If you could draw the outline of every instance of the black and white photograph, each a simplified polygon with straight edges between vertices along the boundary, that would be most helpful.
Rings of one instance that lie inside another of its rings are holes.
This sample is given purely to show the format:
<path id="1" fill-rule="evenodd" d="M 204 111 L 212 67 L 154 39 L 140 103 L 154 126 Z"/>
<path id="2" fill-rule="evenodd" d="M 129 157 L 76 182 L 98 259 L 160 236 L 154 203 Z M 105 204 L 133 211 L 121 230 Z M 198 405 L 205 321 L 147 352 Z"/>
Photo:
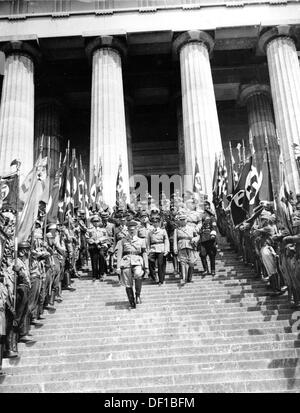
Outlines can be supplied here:
<path id="1" fill-rule="evenodd" d="M 200 408 L 202 394 L 300 393 L 300 0 L 0 0 L 0 394 L 97 394 L 100 408 Z"/>

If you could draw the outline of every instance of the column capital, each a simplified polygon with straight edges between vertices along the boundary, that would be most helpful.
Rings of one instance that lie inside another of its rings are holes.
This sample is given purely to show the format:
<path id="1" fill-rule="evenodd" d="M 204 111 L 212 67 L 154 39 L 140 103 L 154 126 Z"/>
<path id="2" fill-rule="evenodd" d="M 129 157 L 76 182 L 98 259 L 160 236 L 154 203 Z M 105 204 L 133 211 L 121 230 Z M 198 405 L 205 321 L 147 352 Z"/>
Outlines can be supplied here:
<path id="1" fill-rule="evenodd" d="M 295 32 L 295 28 L 294 26 L 286 25 L 279 25 L 281 26 L 276 26 L 262 34 L 259 39 L 258 44 L 258 49 L 264 54 L 266 54 L 266 49 L 268 44 L 273 40 L 279 37 L 284 37 L 292 39 L 290 40 L 296 43 L 297 39 Z"/>
<path id="2" fill-rule="evenodd" d="M 120 53 L 121 57 L 125 58 L 127 54 L 127 48 L 125 44 L 114 36 L 107 35 L 99 36 L 89 42 L 86 46 L 86 52 L 89 59 L 91 62 L 94 51 L 103 48 L 110 48 L 115 50 Z"/>
<path id="3" fill-rule="evenodd" d="M 1 49 L 5 54 L 6 57 L 13 54 L 20 54 L 28 56 L 36 62 L 34 63 L 40 63 L 42 57 L 41 53 L 37 47 L 30 43 L 25 41 L 15 40 L 4 43 Z"/>
<path id="4" fill-rule="evenodd" d="M 262 94 L 266 96 L 270 99 L 271 99 L 271 91 L 269 86 L 265 84 L 258 83 L 254 82 L 256 83 L 245 84 L 241 85 L 240 88 L 237 104 L 241 106 L 247 105 L 246 104 L 248 100 L 248 99 L 255 95 L 260 95 Z"/>
<path id="5" fill-rule="evenodd" d="M 203 31 L 198 30 L 194 30 L 192 31 L 188 31 L 183 33 L 176 38 L 173 42 L 173 57 L 176 58 L 179 54 L 180 49 L 187 43 L 196 42 L 204 43 L 207 48 L 210 55 L 211 55 L 214 45 L 214 41 L 212 37 L 207 33 Z"/>

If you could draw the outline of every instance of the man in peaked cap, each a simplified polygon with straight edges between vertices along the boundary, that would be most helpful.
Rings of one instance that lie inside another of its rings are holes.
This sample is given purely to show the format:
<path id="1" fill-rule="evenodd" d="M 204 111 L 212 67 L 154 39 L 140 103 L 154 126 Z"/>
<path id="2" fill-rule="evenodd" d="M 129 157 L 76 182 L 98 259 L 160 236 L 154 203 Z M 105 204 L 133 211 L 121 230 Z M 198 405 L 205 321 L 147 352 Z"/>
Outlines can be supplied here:
<path id="1" fill-rule="evenodd" d="M 166 257 L 169 252 L 170 247 L 169 240 L 166 229 L 160 227 L 161 220 L 159 216 L 154 216 L 151 220 L 152 226 L 153 224 L 153 229 L 149 231 L 148 236 L 148 240 L 147 244 L 149 247 L 149 262 L 150 276 L 152 280 L 156 281 L 155 270 L 155 265 L 157 260 L 158 272 L 158 285 L 164 284 L 166 263 Z"/>
<path id="2" fill-rule="evenodd" d="M 145 242 L 146 241 L 137 237 L 137 222 L 132 220 L 127 223 L 129 232 L 127 236 L 119 240 L 117 246 L 117 273 L 121 275 L 122 282 L 125 287 L 129 303 L 131 308 L 136 308 L 136 304 L 140 304 L 141 300 L 140 296 L 142 287 L 142 279 L 144 272 L 148 273 L 148 260 Z M 133 281 L 135 281 L 135 295 L 134 297 L 133 285 Z"/>
<path id="3" fill-rule="evenodd" d="M 153 227 L 150 223 L 149 220 L 149 216 L 147 211 L 144 210 L 140 212 L 140 225 L 138 226 L 137 235 L 140 238 L 145 239 L 146 242 L 148 242 L 148 235 L 149 231 L 153 229 Z M 148 249 L 148 244 L 147 247 Z"/>
<path id="4" fill-rule="evenodd" d="M 88 230 L 87 234 L 86 234 L 89 247 L 89 251 L 91 259 L 92 269 L 92 275 L 94 279 L 98 279 L 103 282 L 106 271 L 107 265 L 106 267 L 105 253 L 110 245 L 106 229 L 101 227 L 101 220 L 99 216 L 94 215 L 91 220 L 92 228 Z"/>
<path id="5" fill-rule="evenodd" d="M 16 274 L 16 281 L 17 285 L 16 292 L 16 305 L 15 314 L 12 313 L 8 314 L 6 330 L 5 357 L 11 358 L 18 357 L 18 348 L 17 344 L 20 336 L 26 336 L 29 331 L 29 322 L 27 322 L 28 315 L 28 302 L 29 290 L 31 286 L 29 271 L 29 258 L 30 244 L 26 241 L 18 243 L 18 255 L 16 263 L 12 267 L 8 269 L 8 271 L 13 270 Z"/>
<path id="6" fill-rule="evenodd" d="M 106 230 L 108 238 L 110 241 L 110 245 L 111 245 L 107 252 L 108 254 L 108 269 L 110 273 L 113 273 L 114 269 L 113 268 L 113 258 L 114 250 L 113 246 L 115 233 L 115 224 L 111 222 L 109 222 L 110 214 L 107 210 L 101 213 L 102 225 L 102 227 Z"/>
<path id="7" fill-rule="evenodd" d="M 217 224 L 216 219 L 210 207 L 210 203 L 206 200 L 204 203 L 204 212 L 202 216 L 202 225 L 200 231 L 200 256 L 202 263 L 204 271 L 202 274 L 205 275 L 209 273 L 207 261 L 206 257 L 208 256 L 210 260 L 211 271 L 211 275 L 214 276 L 215 274 L 215 259 L 217 251 L 216 246 L 216 236 Z"/>

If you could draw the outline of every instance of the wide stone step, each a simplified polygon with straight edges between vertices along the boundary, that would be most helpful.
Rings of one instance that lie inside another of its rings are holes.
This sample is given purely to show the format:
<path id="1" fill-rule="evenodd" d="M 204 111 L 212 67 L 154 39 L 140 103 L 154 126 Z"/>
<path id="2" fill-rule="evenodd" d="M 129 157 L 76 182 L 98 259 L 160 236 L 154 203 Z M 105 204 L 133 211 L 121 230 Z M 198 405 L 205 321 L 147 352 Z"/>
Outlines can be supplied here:
<path id="1" fill-rule="evenodd" d="M 80 372 L 64 373 L 59 375 L 55 374 L 44 374 L 37 383 L 34 382 L 33 376 L 20 376 L 20 380 L 28 377 L 29 382 L 21 380 L 21 383 L 15 383 L 25 385 L 34 384 L 39 384 L 45 392 L 73 392 L 82 391 L 90 389 L 97 389 L 104 391 L 109 388 L 113 390 L 124 387 L 137 387 L 142 388 L 145 386 L 156 386 L 157 389 L 162 385 L 185 385 L 189 384 L 194 385 L 213 383 L 234 382 L 238 384 L 244 383 L 253 380 L 267 380 L 282 379 L 286 380 L 286 384 L 289 379 L 292 379 L 294 383 L 300 384 L 300 376 L 299 368 L 290 368 L 280 369 L 273 369 L 251 370 L 245 371 L 235 370 L 233 375 L 231 371 L 223 371 L 221 375 L 217 372 L 202 372 L 170 374 L 153 370 L 150 376 L 143 375 L 136 377 L 128 376 L 121 378 L 110 376 L 112 378 L 103 378 L 103 371 L 98 371 Z M 0 387 L 0 392 L 8 392 L 14 385 L 4 385 Z M 115 374 L 113 368 L 110 374 Z M 49 379 L 49 382 L 45 382 L 44 379 Z M 129 372 L 134 370 L 128 369 Z"/>
<path id="2" fill-rule="evenodd" d="M 26 357 L 22 357 L 19 359 L 4 359 L 3 364 L 4 368 L 9 367 L 24 367 L 30 368 L 29 366 L 37 365 L 41 366 L 86 363 L 94 363 L 101 362 L 110 363 L 122 366 L 129 366 L 128 363 L 133 363 L 133 365 L 155 365 L 157 359 L 171 360 L 171 364 L 173 359 L 189 362 L 206 363 L 230 362 L 244 360 L 260 360 L 264 359 L 271 360 L 280 360 L 291 358 L 300 358 L 300 348 L 290 348 L 288 349 L 265 350 L 238 352 L 198 354 L 194 351 L 178 350 L 178 353 L 173 351 L 173 354 L 169 353 L 167 349 L 163 349 L 159 352 L 155 351 L 144 351 L 132 353 L 123 358 L 124 354 L 114 353 L 98 353 L 92 350 L 83 352 L 80 354 L 70 354 L 58 355 L 54 354 L 43 356 L 35 356 L 29 353 Z"/>
<path id="3" fill-rule="evenodd" d="M 272 379 L 268 380 L 255 380 L 237 383 L 235 382 L 211 383 L 192 385 L 166 385 L 168 386 L 161 385 L 159 388 L 160 393 L 236 393 L 277 393 L 281 392 L 288 393 L 299 393 L 300 382 L 299 379 Z M 157 386 L 148 386 L 141 389 L 140 387 L 132 388 L 106 389 L 106 393 L 157 393 Z M 84 392 L 89 392 L 98 393 L 100 390 L 84 390 Z"/>
<path id="4" fill-rule="evenodd" d="M 96 330 L 94 326 L 89 325 L 86 327 L 76 327 L 58 329 L 54 328 L 50 330 L 41 330 L 43 329 L 35 330 L 31 330 L 30 336 L 36 340 L 40 340 L 51 339 L 51 341 L 65 339 L 67 340 L 74 339 L 79 335 L 95 337 L 110 337 L 115 335 L 124 336 L 127 332 L 126 325 L 122 329 L 118 326 L 112 326 L 109 330 L 101 328 Z M 155 328 L 152 323 L 140 326 L 137 330 L 132 330 L 131 335 L 135 337 L 145 334 L 169 332 L 175 333 L 178 331 L 183 333 L 183 334 L 187 332 L 185 325 L 176 327 L 159 326 Z M 189 326 L 188 333 L 195 333 L 209 336 L 219 332 L 204 331 L 203 326 L 198 323 Z M 249 330 L 242 328 L 240 330 L 245 332 L 248 335 L 254 335 L 256 330 Z M 247 320 L 256 321 L 261 319 L 262 315 L 257 315 L 257 317 L 247 317 Z M 275 315 L 273 316 L 268 316 L 268 321 L 275 321 L 279 316 Z M 256 334 L 260 334 L 262 333 L 258 328 Z M 222 331 L 222 336 L 229 333 Z M 295 321 L 291 320 L 291 327 Z M 257 313 L 251 312 L 252 315 Z M 227 318 L 231 320 L 233 318 Z"/>
<path id="5" fill-rule="evenodd" d="M 91 361 L 82 361 L 68 363 L 64 362 L 44 364 L 27 365 L 10 367 L 6 365 L 5 369 L 6 377 L 2 382 L 7 383 L 7 378 L 28 374 L 29 370 L 32 375 L 41 373 L 45 374 L 54 373 L 80 371 L 99 370 L 108 372 L 111 369 L 120 369 L 120 376 L 126 374 L 126 369 L 138 369 L 135 374 L 139 374 L 140 368 L 152 367 L 153 368 L 171 368 L 174 366 L 192 366 L 188 371 L 192 372 L 196 365 L 199 371 L 205 371 L 242 370 L 286 368 L 292 368 L 297 367 L 298 359 L 294 357 L 289 358 L 269 359 L 258 359 L 246 360 L 222 361 L 208 362 L 202 359 L 198 356 L 184 356 L 180 357 L 164 357 L 137 359 L 138 360 L 99 361 L 95 360 Z M 107 377 L 110 375 L 107 372 Z"/>
<path id="6" fill-rule="evenodd" d="M 193 339 L 185 339 L 165 341 L 161 340 L 149 342 L 129 343 L 111 343 L 113 342 L 103 343 L 102 339 L 75 340 L 71 343 L 67 342 L 58 342 L 36 343 L 34 347 L 27 348 L 24 344 L 19 346 L 23 356 L 25 352 L 29 352 L 31 356 L 58 354 L 62 355 L 67 353 L 72 354 L 78 354 L 91 351 L 109 353 L 113 354 L 118 353 L 118 358 L 126 358 L 126 354 L 131 354 L 134 345 L 134 352 L 152 351 L 160 351 L 167 348 L 171 351 L 184 351 L 198 352 L 204 354 L 212 352 L 216 353 L 240 351 L 270 350 L 300 347 L 300 340 L 282 341 L 277 341 L 250 343 L 243 343 L 239 344 L 231 343 L 211 346 L 203 345 L 200 338 Z"/>
<path id="7" fill-rule="evenodd" d="M 108 343 L 113 343 L 144 342 L 146 337 L 150 341 L 156 341 L 160 338 L 167 341 L 170 340 L 175 340 L 186 339 L 189 337 L 195 339 L 201 339 L 203 345 L 205 344 L 209 345 L 232 343 L 246 343 L 268 341 L 272 340 L 277 341 L 282 341 L 297 339 L 297 333 L 266 334 L 263 332 L 251 335 L 250 334 L 241 336 L 225 337 L 220 334 L 220 336 L 210 336 L 205 332 L 199 331 L 200 329 L 174 329 L 170 332 L 161 329 L 156 331 L 151 329 L 145 330 L 141 330 L 139 333 L 129 334 L 125 330 L 119 334 L 106 332 L 90 331 L 89 333 L 75 334 L 66 334 L 46 336 L 42 338 L 34 336 L 32 339 L 44 343 L 58 341 L 71 342 L 79 340 L 93 340 L 91 339 L 103 340 L 103 344 Z"/>
<path id="8" fill-rule="evenodd" d="M 154 328 L 163 324 L 169 327 L 177 327 L 182 328 L 193 321 L 198 321 L 199 326 L 205 327 L 207 331 L 213 331 L 221 329 L 226 330 L 241 329 L 245 320 L 233 318 L 234 319 L 203 319 L 202 315 L 197 313 L 193 314 L 162 314 L 158 317 L 146 316 L 144 315 L 140 318 L 136 318 L 139 314 L 139 310 L 135 310 L 135 314 L 133 315 L 133 311 L 129 312 L 129 316 L 126 318 L 120 318 L 115 321 L 123 321 L 119 325 L 120 329 L 125 328 L 132 329 L 140 327 L 141 328 L 147 324 L 152 326 Z M 111 325 L 110 320 L 101 319 L 100 313 L 99 316 L 85 319 L 70 319 L 70 323 L 61 323 L 60 328 L 84 327 L 87 323 L 99 328 L 110 328 Z M 247 329 L 260 329 L 266 327 L 274 327 L 278 326 L 287 327 L 293 324 L 295 322 L 286 314 L 283 319 L 279 319 L 268 321 L 264 321 L 264 317 L 258 320 L 248 320 L 247 325 Z"/>
<path id="9" fill-rule="evenodd" d="M 234 320 L 234 322 L 244 322 L 245 318 L 254 321 L 254 319 L 266 321 L 284 320 L 290 318 L 293 312 L 287 309 L 283 310 L 276 314 L 270 312 L 261 313 L 259 310 L 255 311 L 226 312 L 220 316 L 221 312 L 215 313 L 213 307 L 207 309 L 206 314 L 204 309 L 199 309 L 198 305 L 184 308 L 179 308 L 175 305 L 165 304 L 158 308 L 142 306 L 144 307 L 138 306 L 138 310 L 135 313 L 139 315 L 139 319 L 144 318 L 146 322 L 148 320 L 161 319 L 164 317 L 173 318 L 184 313 L 185 317 L 196 316 L 200 319 L 210 320 L 214 320 L 218 323 L 227 322 Z M 112 321 L 116 319 L 111 313 L 111 311 L 103 312 L 100 306 L 97 310 L 93 309 L 93 311 L 87 309 L 87 311 L 76 312 L 76 310 L 63 311 L 55 317 L 55 320 L 64 320 L 67 318 L 71 322 L 75 320 L 79 322 L 84 321 L 96 321 L 100 318 L 105 317 L 106 322 Z M 128 320 L 128 311 L 123 311 L 118 317 L 118 321 L 124 320 Z M 127 302 L 120 304 L 120 309 L 124 308 L 126 310 L 128 306 Z"/>

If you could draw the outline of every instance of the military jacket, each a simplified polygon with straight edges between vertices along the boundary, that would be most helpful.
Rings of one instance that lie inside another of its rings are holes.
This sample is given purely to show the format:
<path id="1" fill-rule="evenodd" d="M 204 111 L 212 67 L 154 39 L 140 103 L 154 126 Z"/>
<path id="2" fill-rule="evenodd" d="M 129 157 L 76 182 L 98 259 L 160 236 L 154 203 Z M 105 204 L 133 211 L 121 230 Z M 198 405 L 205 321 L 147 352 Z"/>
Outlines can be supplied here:
<path id="1" fill-rule="evenodd" d="M 148 243 L 150 250 L 150 252 L 163 253 L 168 253 L 170 248 L 169 240 L 166 229 L 162 228 L 153 228 L 148 234 Z"/>
<path id="2" fill-rule="evenodd" d="M 119 241 L 117 245 L 117 268 L 127 268 L 131 266 L 138 265 L 143 266 L 144 262 L 142 255 L 146 250 L 146 246 L 145 239 L 142 239 L 136 236 L 131 237 L 129 235 Z"/>
<path id="3" fill-rule="evenodd" d="M 201 238 L 201 242 L 203 242 L 207 241 L 211 239 L 211 231 L 216 231 L 217 227 L 216 219 L 213 213 L 210 213 L 206 211 L 203 213 L 202 220 L 202 225 L 200 231 Z"/>
<path id="4" fill-rule="evenodd" d="M 185 248 L 192 249 L 196 249 L 196 247 L 195 243 L 198 242 L 199 238 L 197 232 L 194 228 L 195 227 L 188 225 L 183 226 L 185 227 L 180 227 L 175 229 L 174 234 L 174 250 L 180 250 Z"/>
<path id="5" fill-rule="evenodd" d="M 138 228 L 137 236 L 140 238 L 147 239 L 149 232 L 155 228 L 150 224 L 147 222 L 146 224 L 142 224 L 142 222 Z"/>
<path id="6" fill-rule="evenodd" d="M 94 227 L 90 229 L 89 229 L 87 234 L 88 238 L 88 243 L 91 245 L 100 245 L 107 241 L 108 237 L 107 232 L 105 228 L 98 227 Z"/>

